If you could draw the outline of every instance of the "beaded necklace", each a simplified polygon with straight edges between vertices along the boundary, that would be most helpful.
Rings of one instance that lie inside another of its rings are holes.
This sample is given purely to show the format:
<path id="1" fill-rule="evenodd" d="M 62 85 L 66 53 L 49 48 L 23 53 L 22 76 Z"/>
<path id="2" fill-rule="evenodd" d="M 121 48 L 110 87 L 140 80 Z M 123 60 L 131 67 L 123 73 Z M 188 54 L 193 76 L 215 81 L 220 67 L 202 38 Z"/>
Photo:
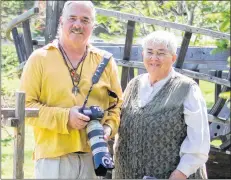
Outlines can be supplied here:
<path id="1" fill-rule="evenodd" d="M 74 67 L 70 60 L 65 51 L 61 45 L 62 44 L 58 43 L 58 46 L 61 53 L 64 61 L 69 71 L 73 86 L 72 91 L 72 93 L 76 96 L 80 91 L 78 86 L 80 81 L 83 67 L 84 61 L 87 55 L 88 48 L 86 48 L 86 50 L 83 55 L 76 68 L 74 68 Z M 80 74 L 77 73 L 78 68 L 81 63 L 81 67 Z M 71 67 L 68 65 L 67 60 L 71 66 Z"/>

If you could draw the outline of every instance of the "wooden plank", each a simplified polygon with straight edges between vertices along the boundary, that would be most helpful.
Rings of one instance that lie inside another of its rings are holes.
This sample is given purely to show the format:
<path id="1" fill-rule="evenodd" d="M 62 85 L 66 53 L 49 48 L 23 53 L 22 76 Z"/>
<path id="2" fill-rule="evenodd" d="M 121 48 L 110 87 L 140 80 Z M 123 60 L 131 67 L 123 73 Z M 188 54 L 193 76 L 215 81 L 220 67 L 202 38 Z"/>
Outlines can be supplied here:
<path id="1" fill-rule="evenodd" d="M 45 36 L 45 44 L 46 44 L 52 41 L 55 37 L 56 36 L 59 22 L 59 18 L 60 18 L 65 1 L 47 1 L 46 4 L 46 19 Z"/>
<path id="2" fill-rule="evenodd" d="M 34 16 L 38 14 L 39 12 L 39 8 L 37 7 L 35 7 L 27 11 L 20 15 L 19 15 L 8 23 L 6 29 L 6 38 L 11 41 L 13 41 L 11 37 L 10 38 L 10 34 L 13 28 L 17 26 L 19 24 L 28 19 L 29 19 Z"/>
<path id="3" fill-rule="evenodd" d="M 135 28 L 135 22 L 133 21 L 128 21 L 127 26 L 127 30 L 125 44 L 123 59 L 123 60 L 128 61 L 130 60 L 130 57 L 132 48 L 133 36 Z M 133 68 L 123 67 L 122 69 L 121 86 L 123 91 L 125 89 L 128 82 L 128 81 L 134 77 L 134 70 Z"/>
<path id="4" fill-rule="evenodd" d="M 225 104 L 222 108 L 221 110 L 217 116 L 219 118 L 224 120 L 228 120 L 230 117 L 230 112 L 231 114 L 230 109 L 231 108 L 227 106 L 230 106 L 230 101 L 227 100 Z"/>
<path id="5" fill-rule="evenodd" d="M 219 116 L 217 115 L 219 114 L 221 110 L 224 106 L 227 100 L 219 97 L 217 101 L 210 110 L 209 113 L 215 116 Z M 226 86 L 223 86 L 221 92 L 231 91 L 229 90 L 231 90 L 230 87 Z M 227 78 L 228 82 L 230 82 L 231 78 L 231 72 L 229 71 Z M 222 83 L 221 85 L 223 85 Z"/>
<path id="6" fill-rule="evenodd" d="M 195 72 L 189 70 L 183 69 L 174 68 L 176 72 L 178 72 L 189 77 L 194 78 L 192 79 L 197 79 L 206 81 L 218 84 L 223 85 L 227 87 L 231 87 L 230 82 L 229 80 L 219 78 L 209 75 L 203 73 Z M 136 68 L 145 69 L 145 68 L 142 62 L 132 61 L 126 61 L 115 59 L 115 60 L 117 63 L 117 65 L 125 67 L 131 67 Z"/>
<path id="7" fill-rule="evenodd" d="M 19 122 L 19 120 L 18 119 L 13 117 L 14 118 L 9 118 L 5 119 L 7 118 L 2 118 L 1 121 L 1 125 L 9 127 L 17 127 Z"/>
<path id="8" fill-rule="evenodd" d="M 210 131 L 210 135 L 211 141 L 214 139 L 216 139 L 221 138 L 221 137 L 226 135 L 230 133 L 230 123 L 222 123 L 212 122 L 209 126 Z"/>
<path id="9" fill-rule="evenodd" d="M 218 98 L 214 105 L 213 106 L 210 110 L 209 113 L 215 116 L 219 116 L 218 115 L 225 104 L 226 100 L 221 98 Z M 222 92 L 226 92 L 228 89 L 228 87 L 223 87 L 222 90 Z"/>
<path id="10" fill-rule="evenodd" d="M 215 102 L 217 102 L 219 95 L 221 92 L 221 85 L 219 85 L 215 84 L 215 94 L 213 95 L 215 95 L 214 99 L 215 97 Z M 216 77 L 221 78 L 222 76 L 222 71 L 216 71 L 215 74 Z"/>
<path id="11" fill-rule="evenodd" d="M 209 63 L 215 64 L 228 65 L 227 59 L 230 55 L 230 51 L 228 50 L 216 53 L 217 54 L 211 54 L 211 52 L 215 49 L 217 48 L 213 47 L 199 47 L 189 46 L 187 52 L 186 51 L 185 61 L 184 63 L 206 64 L 211 64 Z M 122 59 L 123 57 L 124 48 L 124 44 L 106 43 L 105 42 L 101 43 L 97 43 L 91 42 L 92 45 L 108 51 L 112 53 L 115 58 Z M 141 61 L 142 57 L 141 55 L 142 49 L 141 45 L 137 44 L 133 44 L 131 52 L 131 56 L 130 58 L 136 61 Z M 45 45 L 45 41 L 43 40 L 38 40 L 39 46 L 41 46 Z M 180 49 L 178 46 L 177 53 L 179 56 Z"/>
<path id="12" fill-rule="evenodd" d="M 186 53 L 187 52 L 190 41 L 192 35 L 193 34 L 189 32 L 185 32 L 182 42 L 179 54 L 178 55 L 176 63 L 175 62 L 175 67 L 178 68 L 182 69 L 183 64 L 185 59 Z"/>
<path id="13" fill-rule="evenodd" d="M 194 79 L 196 78 L 192 79 L 199 85 L 200 80 L 198 79 Z M 194 72 L 199 72 L 199 70 L 194 70 Z"/>
<path id="14" fill-rule="evenodd" d="M 1 114 L 5 119 L 6 117 L 6 119 L 11 117 L 15 117 L 15 108 L 1 108 L 1 113 L 3 114 Z M 39 115 L 39 109 L 37 108 L 25 108 L 25 117 L 38 117 Z"/>
<path id="15" fill-rule="evenodd" d="M 187 52 L 183 66 L 183 69 L 197 70 L 201 70 L 205 69 L 206 70 L 212 70 L 210 69 L 217 70 L 229 70 L 228 65 L 227 59 L 229 55 L 228 51 L 217 53 L 219 54 L 211 55 L 211 51 L 215 48 L 201 48 L 189 47 Z M 124 47 L 122 46 L 99 46 L 99 48 L 103 49 L 112 53 L 114 58 L 118 59 L 122 59 L 123 55 Z M 130 61 L 142 61 L 142 54 L 141 56 L 142 48 L 139 46 L 134 46 L 133 45 L 131 54 Z M 178 49 L 178 55 L 180 50 L 181 49 Z"/>
<path id="16" fill-rule="evenodd" d="M 183 69 L 184 70 L 175 68 L 175 72 L 176 71 L 182 74 L 192 78 L 195 79 L 203 80 L 206 81 L 222 85 L 229 87 L 231 87 L 230 82 L 229 80 L 219 78 L 215 77 L 205 74 L 197 72 L 194 72 L 189 70 Z"/>
<path id="17" fill-rule="evenodd" d="M 224 72 L 223 70 L 222 75 L 222 77 L 220 78 L 227 79 L 228 75 L 228 72 Z M 215 71 L 213 70 L 211 70 L 207 73 L 210 75 L 215 76 Z"/>
<path id="18" fill-rule="evenodd" d="M 30 55 L 33 51 L 33 47 L 31 34 L 30 27 L 29 19 L 27 20 L 22 23 L 23 27 L 23 34 L 25 46 L 27 58 L 28 59 Z"/>
<path id="19" fill-rule="evenodd" d="M 190 32 L 192 33 L 205 35 L 213 37 L 222 39 L 226 39 L 230 40 L 230 34 L 218 32 L 219 31 L 214 31 L 202 28 L 197 28 L 192 26 L 186 25 L 160 20 L 155 19 L 142 16 L 135 15 L 127 13 L 123 13 L 118 11 L 108 10 L 100 8 L 96 8 L 97 15 L 98 14 L 100 14 L 108 17 L 110 16 L 115 17 L 119 20 L 128 20 L 143 23 L 152 24 L 168 28 L 177 29 L 183 31 Z"/>
<path id="20" fill-rule="evenodd" d="M 14 150 L 13 169 L 13 179 L 23 179 L 24 177 L 24 172 L 23 168 L 24 160 L 24 148 L 25 130 L 25 93 L 23 92 L 16 92 L 16 102 L 15 117 L 18 118 L 19 122 L 18 126 L 14 130 L 14 134 L 16 138 L 14 140 Z"/>
<path id="21" fill-rule="evenodd" d="M 12 35 L 14 40 L 14 44 L 16 49 L 17 55 L 20 63 L 26 61 L 27 59 L 25 49 L 24 43 L 22 37 L 20 37 L 20 35 L 18 33 L 17 28 L 13 28 L 12 31 Z"/>
<path id="22" fill-rule="evenodd" d="M 133 37 L 135 28 L 135 22 L 133 21 L 128 21 L 127 23 L 127 27 L 126 38 L 125 42 L 124 55 L 123 60 L 125 60 L 129 61 L 130 59 L 131 52 L 132 48 Z"/>
<path id="23" fill-rule="evenodd" d="M 230 121 L 229 120 L 225 120 L 217 117 L 210 114 L 208 114 L 208 121 L 212 123 L 226 124 L 230 124 Z"/>
<path id="24" fill-rule="evenodd" d="M 230 136 L 229 136 L 226 141 L 221 144 L 220 147 L 221 149 L 225 151 L 229 149 L 231 146 Z"/>

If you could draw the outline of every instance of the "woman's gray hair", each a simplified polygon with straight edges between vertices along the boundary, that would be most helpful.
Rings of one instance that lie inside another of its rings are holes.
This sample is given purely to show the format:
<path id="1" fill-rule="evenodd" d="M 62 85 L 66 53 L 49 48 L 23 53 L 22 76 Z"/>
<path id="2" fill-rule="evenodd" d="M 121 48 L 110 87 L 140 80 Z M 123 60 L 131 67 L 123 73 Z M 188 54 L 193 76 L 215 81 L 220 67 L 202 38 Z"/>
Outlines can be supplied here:
<path id="1" fill-rule="evenodd" d="M 65 17 L 67 12 L 69 11 L 70 5 L 72 3 L 76 3 L 83 4 L 91 8 L 92 10 L 92 20 L 94 24 L 95 20 L 96 12 L 94 5 L 91 1 L 66 1 L 63 8 L 62 13 L 62 15 L 60 16 Z M 61 32 L 60 33 L 61 28 L 61 24 L 59 21 L 58 28 L 56 38 L 59 37 L 59 36 Z"/>
<path id="2" fill-rule="evenodd" d="M 172 54 L 176 54 L 177 48 L 177 42 L 176 38 L 174 34 L 166 31 L 155 31 L 146 36 L 143 40 L 142 45 L 143 49 L 145 49 L 149 43 L 153 44 L 153 47 L 156 44 L 161 44 L 165 46 Z"/>

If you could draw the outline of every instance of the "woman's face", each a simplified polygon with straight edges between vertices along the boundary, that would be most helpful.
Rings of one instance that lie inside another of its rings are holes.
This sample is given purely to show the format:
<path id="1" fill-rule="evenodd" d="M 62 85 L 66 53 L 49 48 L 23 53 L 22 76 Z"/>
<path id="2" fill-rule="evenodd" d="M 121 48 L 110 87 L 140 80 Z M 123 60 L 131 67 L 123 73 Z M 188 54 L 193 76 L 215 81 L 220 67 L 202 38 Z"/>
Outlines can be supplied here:
<path id="1" fill-rule="evenodd" d="M 169 51 L 165 45 L 161 44 L 159 44 L 147 43 L 147 44 L 142 54 L 143 55 L 143 59 L 144 65 L 147 71 L 151 76 L 162 77 L 164 78 L 166 74 L 166 77 L 171 70 L 172 66 L 174 63 L 176 59 L 176 55 L 175 55 L 170 52 Z"/>

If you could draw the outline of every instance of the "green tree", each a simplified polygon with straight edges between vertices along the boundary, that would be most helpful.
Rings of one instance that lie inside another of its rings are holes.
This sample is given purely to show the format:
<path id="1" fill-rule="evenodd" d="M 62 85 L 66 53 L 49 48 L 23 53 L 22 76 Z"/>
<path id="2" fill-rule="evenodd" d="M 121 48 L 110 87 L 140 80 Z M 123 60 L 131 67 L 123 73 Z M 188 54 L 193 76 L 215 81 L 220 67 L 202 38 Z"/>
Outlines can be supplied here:
<path id="1" fill-rule="evenodd" d="M 114 10 L 153 18 L 182 24 L 186 24 L 218 31 L 226 32 L 230 32 L 230 8 L 230 1 L 196 1 L 94 1 L 94 4 L 98 7 L 106 9 Z M 125 35 L 126 31 L 126 22 L 120 19 L 120 20 L 111 17 L 109 18 L 101 15 L 97 15 L 97 20 L 98 24 L 106 33 L 103 37 L 108 37 L 110 38 L 114 35 Z M 141 37 L 152 31 L 164 28 L 158 26 L 146 24 L 147 23 L 136 23 L 135 36 L 136 37 L 140 36 Z M 197 34 L 195 40 L 194 45 L 200 45 L 202 41 L 203 36 Z"/>
<path id="2" fill-rule="evenodd" d="M 32 7 L 33 7 L 34 1 L 27 1 L 23 0 L 25 1 L 1 1 L 1 7 L 2 5 L 1 14 L 1 18 L 2 16 L 1 23 L 1 38 L 4 39 L 5 39 L 5 28 L 10 21 L 16 17 Z"/>

